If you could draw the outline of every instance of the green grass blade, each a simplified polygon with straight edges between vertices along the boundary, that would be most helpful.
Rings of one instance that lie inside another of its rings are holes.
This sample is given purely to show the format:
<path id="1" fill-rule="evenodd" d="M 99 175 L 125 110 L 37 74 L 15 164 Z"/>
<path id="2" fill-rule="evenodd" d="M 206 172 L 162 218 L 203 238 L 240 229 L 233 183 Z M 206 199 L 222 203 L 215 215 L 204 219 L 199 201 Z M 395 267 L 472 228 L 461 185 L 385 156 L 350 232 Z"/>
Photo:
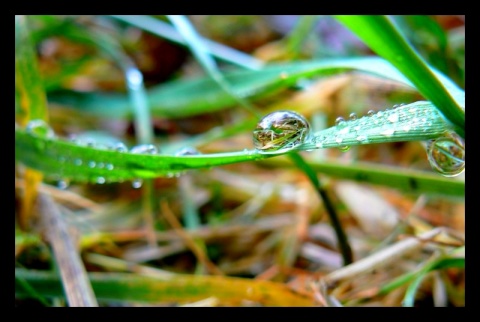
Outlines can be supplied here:
<path id="1" fill-rule="evenodd" d="M 257 117 L 261 116 L 259 112 L 250 104 L 244 99 L 238 96 L 232 89 L 219 70 L 218 67 L 213 59 L 210 55 L 205 45 L 201 40 L 198 34 L 192 25 L 185 16 L 179 15 L 169 15 L 168 17 L 183 37 L 191 50 L 193 54 L 200 63 L 207 73 L 218 86 L 234 99 L 236 103 L 243 107 Z"/>
<path id="2" fill-rule="evenodd" d="M 385 60 L 377 57 L 325 59 L 317 61 L 299 62 L 288 64 L 272 64 L 259 71 L 241 71 L 225 72 L 224 77 L 238 97 L 247 98 L 251 101 L 261 98 L 293 85 L 302 78 L 324 76 L 352 71 L 357 71 L 396 81 L 413 87 L 412 83 L 401 74 L 398 70 Z M 214 112 L 236 105 L 235 99 L 225 92 L 210 78 L 198 78 L 198 79 L 174 81 L 151 88 L 147 93 L 152 115 L 169 118 L 178 118 L 191 116 L 209 112 Z M 49 94 L 49 100 L 76 108 L 88 113 L 103 117 L 116 118 L 130 118 L 132 114 L 127 97 L 120 94 L 85 94 L 69 92 Z M 464 91 L 444 77 L 443 82 L 454 97 L 464 97 Z"/>
<path id="3" fill-rule="evenodd" d="M 15 83 L 16 97 L 18 97 L 17 107 L 20 109 L 15 112 L 21 125 L 25 125 L 29 120 L 36 119 L 48 120 L 46 96 L 42 80 L 39 73 L 37 59 L 32 42 L 31 41 L 27 24 L 27 16 L 15 15 Z"/>
<path id="4" fill-rule="evenodd" d="M 162 21 L 149 16 L 133 15 L 112 15 L 111 17 L 127 23 L 161 37 L 181 45 L 186 45 L 186 42 L 179 32 L 170 25 Z M 229 47 L 202 37 L 199 37 L 201 41 L 205 46 L 210 54 L 222 60 L 236 65 L 240 67 L 252 70 L 258 70 L 263 66 L 263 62 L 247 54 Z"/>
<path id="5" fill-rule="evenodd" d="M 414 276 L 413 275 L 413 280 L 408 287 L 402 303 L 403 307 L 413 307 L 415 302 L 415 297 L 418 290 L 422 282 L 429 272 L 437 269 L 454 268 L 465 268 L 465 258 L 442 258 L 442 259 L 435 261 L 432 265 L 428 265 Z"/>
<path id="6" fill-rule="evenodd" d="M 444 135 L 449 129 L 447 125 L 434 107 L 424 102 L 418 102 L 384 112 L 373 121 L 374 116 L 368 116 L 355 120 L 347 121 L 345 126 L 336 126 L 314 133 L 312 142 L 301 144 L 291 149 L 284 148 L 271 152 L 260 152 L 256 150 L 248 150 L 239 152 L 186 156 L 162 155 L 148 155 L 117 151 L 79 145 L 62 139 L 43 137 L 26 131 L 22 129 L 15 129 L 15 136 L 16 146 L 15 155 L 16 159 L 33 168 L 48 174 L 80 181 L 86 181 L 102 183 L 139 178 L 151 178 L 161 176 L 170 176 L 186 170 L 204 168 L 234 163 L 258 160 L 291 152 L 331 147 L 338 148 L 347 145 L 359 145 L 369 143 L 377 143 L 432 139 Z M 426 118 L 421 124 L 414 127 L 412 121 L 418 118 Z M 370 140 L 357 139 L 362 135 Z M 395 122 L 391 123 L 393 115 L 396 115 Z M 366 118 L 373 118 L 364 124 Z M 407 112 L 400 114 L 400 110 Z"/>
<path id="7" fill-rule="evenodd" d="M 294 292 L 285 285 L 273 282 L 221 276 L 201 276 L 181 275 L 169 278 L 157 278 L 125 273 L 90 273 L 89 278 L 95 293 L 99 301 L 122 301 L 146 303 L 178 302 L 182 303 L 196 301 L 214 296 L 224 303 L 232 305 L 240 305 L 243 300 L 257 301 L 266 306 L 314 306 L 313 299 Z M 27 292 L 18 281 L 22 279 L 30 284 L 36 292 L 45 297 L 64 297 L 59 277 L 52 272 L 42 271 L 36 271 L 17 268 L 15 272 L 16 279 L 15 290 L 16 296 L 27 295 Z"/>
<path id="8" fill-rule="evenodd" d="M 447 87 L 443 85 L 441 80 L 436 76 L 424 61 L 407 42 L 387 16 L 371 16 L 367 15 L 361 16 L 352 15 L 350 16 L 336 16 L 337 19 L 351 30 L 365 42 L 370 48 L 393 64 L 397 68 L 414 84 L 416 88 L 442 112 L 449 121 L 456 125 L 461 135 L 464 136 L 465 120 L 464 105 L 459 104 L 455 96 L 450 94 Z"/>
<path id="9" fill-rule="evenodd" d="M 413 170 L 376 164 L 356 162 L 355 164 L 341 164 L 337 162 L 315 161 L 307 161 L 311 168 L 320 173 L 338 178 L 379 185 L 399 189 L 406 192 L 418 194 L 422 193 L 465 198 L 465 182 L 443 177 L 436 174 L 423 171 Z M 284 159 L 276 158 L 260 161 L 267 166 L 272 167 L 272 166 L 279 167 L 292 166 L 291 162 Z"/>

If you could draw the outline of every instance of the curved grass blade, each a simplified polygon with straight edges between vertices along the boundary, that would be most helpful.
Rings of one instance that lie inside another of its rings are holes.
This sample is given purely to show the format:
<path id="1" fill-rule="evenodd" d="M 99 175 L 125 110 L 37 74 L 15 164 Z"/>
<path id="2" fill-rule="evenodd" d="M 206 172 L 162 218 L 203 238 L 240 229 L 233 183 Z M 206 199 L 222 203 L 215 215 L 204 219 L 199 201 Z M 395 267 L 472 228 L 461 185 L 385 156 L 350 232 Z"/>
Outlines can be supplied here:
<path id="1" fill-rule="evenodd" d="M 234 91 L 233 93 L 231 86 L 224 78 L 214 60 L 210 55 L 205 45 L 201 40 L 198 34 L 192 25 L 185 16 L 179 15 L 169 15 L 167 16 L 184 38 L 193 54 L 200 63 L 207 73 L 218 86 L 235 100 L 235 102 L 259 118 L 261 114 L 250 104 L 246 100 L 241 97 L 238 97 Z"/>
<path id="2" fill-rule="evenodd" d="M 186 45 L 186 42 L 179 32 L 170 25 L 162 21 L 150 16 L 140 15 L 112 15 L 111 17 L 127 23 L 156 35 L 182 45 Z M 225 61 L 250 70 L 258 70 L 263 66 L 263 62 L 253 57 L 242 52 L 221 44 L 202 37 L 200 37 L 200 41 L 205 45 L 210 54 Z"/>
<path id="3" fill-rule="evenodd" d="M 359 145 L 363 144 L 433 139 L 442 136 L 449 130 L 449 126 L 435 108 L 429 102 L 418 102 L 384 112 L 374 119 L 366 120 L 370 116 L 345 122 L 345 126 L 335 126 L 315 133 L 312 140 L 294 147 L 286 148 L 271 152 L 261 152 L 254 150 L 238 152 L 203 155 L 180 156 L 168 155 L 149 155 L 115 151 L 79 145 L 71 142 L 55 138 L 45 138 L 28 132 L 22 129 L 15 129 L 15 138 L 16 144 L 15 157 L 27 165 L 48 174 L 67 179 L 102 183 L 139 178 L 151 178 L 161 176 L 170 176 L 191 169 L 207 168 L 222 165 L 263 159 L 269 157 L 297 151 L 331 147 L 341 148 L 347 145 Z M 422 120 L 421 124 L 415 125 L 417 117 Z M 359 135 L 369 139 L 358 140 Z"/>
<path id="4" fill-rule="evenodd" d="M 272 64 L 259 71 L 241 71 L 227 72 L 223 75 L 236 95 L 253 101 L 293 85 L 302 78 L 331 75 L 344 72 L 355 71 L 367 73 L 380 77 L 394 80 L 413 87 L 412 83 L 407 79 L 394 67 L 384 59 L 376 57 L 325 59 L 320 61 L 300 62 L 289 64 Z M 218 86 L 212 79 L 205 78 L 174 81 L 151 88 L 147 93 L 152 115 L 169 118 L 179 118 L 217 111 L 236 105 L 235 100 L 222 90 Z M 85 94 L 70 92 L 50 94 L 48 100 L 70 106 L 101 117 L 122 118 L 131 118 L 132 114 L 127 97 L 120 94 Z M 460 105 L 464 99 L 464 91 L 449 80 L 445 78 L 443 82 L 449 90 L 452 96 L 458 99 Z"/>
<path id="5" fill-rule="evenodd" d="M 444 85 L 445 82 L 436 76 L 424 61 L 408 43 L 395 26 L 387 16 L 352 15 L 350 16 L 336 16 L 337 19 L 351 30 L 365 42 L 370 48 L 393 64 L 399 70 L 413 83 L 418 90 L 440 110 L 451 123 L 455 125 L 460 135 L 464 138 L 465 118 L 464 105 L 458 103 L 461 99 L 449 93 L 449 87 Z"/>
<path id="6" fill-rule="evenodd" d="M 27 16 L 15 15 L 15 89 L 16 107 L 15 118 L 21 126 L 26 126 L 29 121 L 35 119 L 48 120 L 48 114 L 46 96 L 41 77 L 38 68 L 37 58 L 35 54 L 34 47 L 31 41 Z M 27 168 L 24 175 L 26 183 L 25 194 L 22 200 L 22 206 L 19 215 L 19 223 L 22 228 L 26 229 L 29 224 L 34 202 L 37 197 L 37 189 L 38 185 L 43 179 L 42 174 L 37 171 Z"/>
<path id="7" fill-rule="evenodd" d="M 89 278 L 95 293 L 99 301 L 122 301 L 146 303 L 178 302 L 182 303 L 195 301 L 214 296 L 227 305 L 240 305 L 243 300 L 255 301 L 267 306 L 313 306 L 314 302 L 312 298 L 293 292 L 285 285 L 273 282 L 221 276 L 197 276 L 181 275 L 164 279 L 125 273 L 89 273 Z M 16 296 L 27 295 L 27 292 L 18 281 L 21 279 L 29 283 L 35 291 L 45 297 L 64 297 L 58 276 L 51 272 L 43 271 L 36 271 L 17 268 L 15 272 L 16 279 L 15 290 Z"/>

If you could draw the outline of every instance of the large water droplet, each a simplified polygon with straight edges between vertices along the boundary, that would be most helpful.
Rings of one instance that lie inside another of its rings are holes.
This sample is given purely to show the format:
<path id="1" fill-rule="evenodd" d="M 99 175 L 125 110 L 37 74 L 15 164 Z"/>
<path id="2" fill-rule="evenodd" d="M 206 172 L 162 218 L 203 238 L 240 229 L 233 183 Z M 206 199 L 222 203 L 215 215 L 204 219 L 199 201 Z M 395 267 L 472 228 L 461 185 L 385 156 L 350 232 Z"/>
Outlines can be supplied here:
<path id="1" fill-rule="evenodd" d="M 103 177 L 97 177 L 96 182 L 98 184 L 104 184 L 106 181 L 107 180 Z"/>
<path id="2" fill-rule="evenodd" d="M 349 119 L 352 120 L 356 120 L 357 118 L 357 114 L 353 112 L 349 115 Z"/>
<path id="3" fill-rule="evenodd" d="M 158 150 L 154 145 L 150 144 L 141 144 L 143 145 L 138 145 L 133 147 L 130 151 L 131 153 L 144 154 L 154 154 L 158 153 Z"/>
<path id="4" fill-rule="evenodd" d="M 52 138 L 55 136 L 54 132 L 50 126 L 43 120 L 40 119 L 29 121 L 26 127 L 26 130 L 29 134 L 44 138 Z"/>
<path id="5" fill-rule="evenodd" d="M 373 110 L 369 110 L 367 113 L 368 116 L 373 116 L 375 113 L 375 111 Z"/>
<path id="6" fill-rule="evenodd" d="M 427 144 L 427 154 L 429 162 L 433 169 L 442 175 L 448 177 L 456 176 L 462 173 L 465 168 L 465 151 L 463 138 L 454 133 L 448 133 L 445 137 L 441 137 L 437 139 L 429 141 Z"/>
<path id="7" fill-rule="evenodd" d="M 311 136 L 310 125 L 306 119 L 301 115 L 292 111 L 276 111 L 265 116 L 259 121 L 253 133 L 253 139 L 254 147 L 261 152 L 265 152 L 274 151 L 286 148 L 290 149 L 306 141 Z"/>

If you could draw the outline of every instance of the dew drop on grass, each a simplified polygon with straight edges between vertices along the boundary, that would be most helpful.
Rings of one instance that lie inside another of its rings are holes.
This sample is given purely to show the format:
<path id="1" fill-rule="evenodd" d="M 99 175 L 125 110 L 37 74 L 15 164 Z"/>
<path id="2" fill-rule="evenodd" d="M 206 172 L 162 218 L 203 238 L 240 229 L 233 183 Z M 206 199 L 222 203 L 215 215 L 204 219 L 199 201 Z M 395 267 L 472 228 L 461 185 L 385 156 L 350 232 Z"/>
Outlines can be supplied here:
<path id="1" fill-rule="evenodd" d="M 50 126 L 43 120 L 39 119 L 29 121 L 26 127 L 26 131 L 30 134 L 38 137 L 45 138 L 52 138 L 55 136 L 54 132 Z"/>
<path id="2" fill-rule="evenodd" d="M 253 132 L 253 142 L 256 149 L 261 152 L 265 152 L 276 151 L 285 148 L 291 149 L 300 144 L 304 143 L 311 135 L 310 123 L 301 115 L 295 112 L 283 110 L 271 113 L 265 116 L 258 122 L 256 127 Z"/>
<path id="3" fill-rule="evenodd" d="M 95 168 L 96 164 L 96 162 L 94 161 L 90 161 L 89 160 L 88 165 L 90 168 Z"/>
<path id="4" fill-rule="evenodd" d="M 347 152 L 350 148 L 350 146 L 345 146 L 347 145 L 338 147 L 338 149 L 342 152 Z"/>
<path id="5" fill-rule="evenodd" d="M 394 123 L 398 121 L 399 119 L 399 115 L 396 113 L 394 113 L 387 117 L 387 119 L 389 122 Z"/>
<path id="6" fill-rule="evenodd" d="M 201 154 L 196 148 L 192 147 L 186 147 L 182 148 L 175 153 L 176 156 L 182 156 L 195 155 L 199 155 Z"/>
<path id="7" fill-rule="evenodd" d="M 130 150 L 131 153 L 144 154 L 154 154 L 158 153 L 158 150 L 154 145 L 150 144 L 143 144 L 135 146 Z"/>
<path id="8" fill-rule="evenodd" d="M 345 119 L 342 117 L 337 117 L 335 121 L 335 125 L 340 127 L 345 125 L 346 123 Z"/>
<path id="9" fill-rule="evenodd" d="M 394 136 L 392 135 L 396 132 L 395 131 L 394 129 L 387 129 L 382 132 L 380 134 L 384 136 L 389 137 Z"/>
<path id="10" fill-rule="evenodd" d="M 113 149 L 118 152 L 127 152 L 128 150 L 128 149 L 125 144 L 124 144 L 120 142 L 119 142 L 114 145 Z"/>
<path id="11" fill-rule="evenodd" d="M 433 170 L 446 177 L 453 177 L 462 173 L 465 168 L 465 151 L 464 142 L 462 138 L 456 134 L 451 132 L 445 136 L 432 140 L 427 143 L 427 153 L 428 159 Z"/>
<path id="12" fill-rule="evenodd" d="M 369 110 L 367 113 L 368 116 L 373 116 L 375 113 L 375 111 L 373 110 Z"/>
<path id="13" fill-rule="evenodd" d="M 356 113 L 352 113 L 349 115 L 349 119 L 352 120 L 356 120 L 357 118 L 357 114 Z"/>
<path id="14" fill-rule="evenodd" d="M 103 177 L 97 177 L 96 182 L 98 184 L 104 184 L 106 181 L 107 180 Z"/>
<path id="15" fill-rule="evenodd" d="M 67 179 L 62 179 L 57 181 L 57 186 L 58 188 L 63 190 L 67 188 L 68 188 L 69 184 L 69 180 Z"/>
<path id="16" fill-rule="evenodd" d="M 142 188 L 141 187 L 143 183 L 143 180 L 141 179 L 134 179 L 132 182 L 132 187 L 136 189 Z"/>

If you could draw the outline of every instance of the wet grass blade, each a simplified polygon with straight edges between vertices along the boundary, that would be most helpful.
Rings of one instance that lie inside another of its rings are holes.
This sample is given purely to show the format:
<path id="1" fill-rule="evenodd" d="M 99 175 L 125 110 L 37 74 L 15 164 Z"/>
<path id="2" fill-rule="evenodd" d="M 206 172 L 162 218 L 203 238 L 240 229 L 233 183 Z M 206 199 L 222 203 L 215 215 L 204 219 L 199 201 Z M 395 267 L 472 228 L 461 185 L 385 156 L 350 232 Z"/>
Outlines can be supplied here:
<path id="1" fill-rule="evenodd" d="M 249 150 L 238 152 L 183 156 L 142 154 L 123 152 L 105 148 L 84 146 L 63 139 L 42 137 L 21 129 L 15 129 L 15 138 L 16 144 L 15 155 L 16 159 L 33 168 L 54 176 L 85 182 L 85 181 L 102 183 L 141 178 L 152 178 L 162 176 L 170 176 L 191 169 L 197 169 L 249 161 L 259 160 L 292 152 L 322 148 L 338 148 L 348 145 L 355 145 L 390 142 L 421 140 L 427 140 L 442 136 L 450 129 L 434 107 L 424 102 L 418 102 L 384 112 L 373 121 L 360 126 L 366 117 L 355 120 L 347 121 L 345 127 L 335 126 L 315 133 L 313 140 L 290 149 L 282 149 L 271 152 L 260 152 L 256 150 Z M 412 126 L 412 120 L 418 118 L 418 113 L 422 113 L 422 117 L 428 118 L 431 124 L 424 122 L 417 127 L 405 130 L 406 126 Z M 396 130 L 386 129 L 390 132 L 385 135 L 385 126 L 391 126 L 392 115 L 396 115 L 394 125 Z M 358 140 L 359 135 L 369 136 L 369 140 Z M 354 128 L 355 133 L 347 133 L 346 129 Z M 400 113 L 401 108 L 409 113 Z"/>
<path id="2" fill-rule="evenodd" d="M 285 285 L 273 282 L 220 276 L 193 276 L 185 275 L 163 279 L 124 273 L 89 273 L 89 278 L 95 293 L 99 301 L 122 301 L 146 303 L 178 302 L 182 303 L 199 300 L 214 296 L 227 305 L 239 305 L 244 300 L 259 302 L 266 306 L 314 306 L 313 299 L 293 292 Z M 17 280 L 21 279 L 25 281 L 39 294 L 45 297 L 63 297 L 62 287 L 58 276 L 51 272 L 27 270 L 18 268 L 15 272 L 16 280 L 15 288 L 16 296 L 27 295 L 27 292 Z"/>
<path id="3" fill-rule="evenodd" d="M 419 91 L 439 109 L 452 124 L 456 125 L 459 134 L 464 138 L 465 119 L 464 104 L 459 104 L 460 97 L 457 97 L 448 91 L 449 88 L 435 74 L 413 47 L 411 47 L 392 22 L 387 16 L 351 15 L 349 16 L 336 16 L 337 19 L 351 30 L 365 42 L 371 49 L 394 65 L 399 70 L 412 82 Z"/>

